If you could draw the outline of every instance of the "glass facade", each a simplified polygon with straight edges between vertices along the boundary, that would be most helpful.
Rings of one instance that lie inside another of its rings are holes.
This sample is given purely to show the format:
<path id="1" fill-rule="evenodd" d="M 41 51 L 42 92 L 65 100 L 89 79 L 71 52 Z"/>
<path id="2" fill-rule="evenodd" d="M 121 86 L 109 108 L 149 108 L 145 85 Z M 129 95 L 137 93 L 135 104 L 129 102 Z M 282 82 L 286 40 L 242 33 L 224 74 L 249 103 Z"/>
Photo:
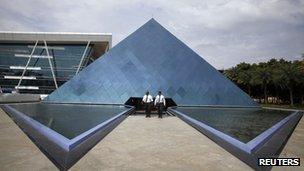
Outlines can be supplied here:
<path id="1" fill-rule="evenodd" d="M 47 52 L 43 42 L 37 44 L 29 64 L 18 89 L 20 93 L 50 94 L 55 89 L 56 89 L 48 58 L 50 58 L 58 86 L 58 87 L 74 76 L 80 63 L 80 61 L 86 48 L 87 44 L 55 44 L 47 43 L 47 47 L 49 52 L 49 56 L 47 56 Z M 18 84 L 24 69 L 28 61 L 35 44 L 35 42 L 31 43 L 0 43 L 0 86 L 4 89 L 15 89 Z M 86 51 L 80 70 L 95 59 L 91 57 L 93 49 L 91 44 Z"/>
<path id="2" fill-rule="evenodd" d="M 244 92 L 197 54 L 158 23 L 152 19 L 118 44 L 72 79 L 48 96 L 45 100 L 55 102 L 67 102 L 113 104 L 124 104 L 131 97 L 141 97 L 148 89 L 154 97 L 159 89 L 162 91 L 165 97 L 170 98 L 178 105 L 204 105 L 257 106 L 257 104 Z"/>

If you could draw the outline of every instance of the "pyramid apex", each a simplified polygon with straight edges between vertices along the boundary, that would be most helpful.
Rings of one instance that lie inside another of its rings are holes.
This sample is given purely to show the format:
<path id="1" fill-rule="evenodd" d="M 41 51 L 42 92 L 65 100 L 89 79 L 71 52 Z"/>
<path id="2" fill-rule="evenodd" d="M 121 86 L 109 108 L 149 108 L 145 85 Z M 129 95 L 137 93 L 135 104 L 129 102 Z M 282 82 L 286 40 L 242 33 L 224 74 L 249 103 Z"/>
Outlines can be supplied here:
<path id="1" fill-rule="evenodd" d="M 156 21 L 153 17 L 148 21 Z"/>
<path id="2" fill-rule="evenodd" d="M 159 24 L 159 22 L 158 22 L 153 18 L 152 18 L 146 23 L 155 23 Z"/>

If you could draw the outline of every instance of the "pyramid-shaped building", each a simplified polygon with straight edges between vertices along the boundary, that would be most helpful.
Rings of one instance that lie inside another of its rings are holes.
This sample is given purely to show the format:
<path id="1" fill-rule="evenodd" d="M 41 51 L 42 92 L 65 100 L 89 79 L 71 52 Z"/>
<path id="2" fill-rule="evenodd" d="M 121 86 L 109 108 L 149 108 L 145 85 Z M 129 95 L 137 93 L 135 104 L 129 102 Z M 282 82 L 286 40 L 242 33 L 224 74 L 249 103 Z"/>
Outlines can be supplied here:
<path id="1" fill-rule="evenodd" d="M 154 96 L 158 90 L 162 90 L 163 94 L 168 98 L 172 98 L 177 105 L 208 105 L 231 106 L 257 106 L 257 104 L 245 93 L 202 58 L 153 19 L 152 19 L 145 24 L 114 47 L 108 52 L 84 69 L 77 75 L 47 97 L 45 101 L 51 102 L 80 103 L 122 104 L 123 104 L 131 97 L 142 97 L 146 90 L 149 90 Z"/>

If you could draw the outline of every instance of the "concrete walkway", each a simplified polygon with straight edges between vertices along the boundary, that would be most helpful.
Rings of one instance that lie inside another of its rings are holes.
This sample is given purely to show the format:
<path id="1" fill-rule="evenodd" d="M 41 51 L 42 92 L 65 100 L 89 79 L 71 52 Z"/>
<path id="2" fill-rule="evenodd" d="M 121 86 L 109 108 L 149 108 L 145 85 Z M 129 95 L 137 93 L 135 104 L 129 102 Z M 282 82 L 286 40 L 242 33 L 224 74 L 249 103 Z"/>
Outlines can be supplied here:
<path id="1" fill-rule="evenodd" d="M 282 151 L 280 155 L 281 158 L 300 158 L 300 167 L 272 167 L 274 168 L 271 170 L 277 171 L 304 171 L 304 116 L 303 116 L 293 133 L 289 139 L 287 143 Z"/>
<path id="2" fill-rule="evenodd" d="M 160 120 L 156 117 L 146 118 L 142 115 L 137 116 L 130 116 L 98 144 L 79 161 L 72 168 L 72 170 L 155 170 L 203 170 L 251 170 L 251 168 L 229 153 L 196 130 L 176 117 L 166 117 Z"/>
<path id="3" fill-rule="evenodd" d="M 140 116 L 130 116 L 101 141 L 71 168 L 71 170 L 190 170 L 251 170 L 251 168 L 219 146 L 202 134 L 176 117 L 167 117 L 163 119 L 159 119 L 155 117 L 147 118 Z M 57 169 L 5 113 L 0 108 L 0 171 L 11 170 L 57 170 Z M 297 128 L 282 152 L 282 156 L 287 156 L 300 157 L 302 162 L 304 161 L 304 143 L 304 122 L 303 117 Z M 273 170 L 281 170 L 292 169 L 303 170 L 303 167 L 280 167 Z"/>
<path id="4" fill-rule="evenodd" d="M 12 170 L 16 171 L 21 170 L 29 170 L 27 171 L 36 170 L 58 170 L 53 164 L 35 145 L 23 132 L 0 107 L 0 171 Z"/>

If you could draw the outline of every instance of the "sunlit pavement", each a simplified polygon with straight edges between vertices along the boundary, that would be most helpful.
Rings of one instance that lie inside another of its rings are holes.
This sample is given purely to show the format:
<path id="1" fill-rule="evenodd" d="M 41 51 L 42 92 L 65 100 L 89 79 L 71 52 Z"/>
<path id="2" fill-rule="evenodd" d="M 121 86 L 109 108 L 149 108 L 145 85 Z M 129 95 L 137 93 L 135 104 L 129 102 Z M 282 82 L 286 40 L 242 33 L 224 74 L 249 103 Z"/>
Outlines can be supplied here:
<path id="1" fill-rule="evenodd" d="M 163 119 L 159 119 L 155 114 L 151 118 L 147 118 L 143 115 L 137 115 L 135 116 L 130 116 L 102 140 L 71 168 L 71 170 L 208 170 L 251 170 L 251 168 L 202 134 L 176 117 L 165 116 Z M 0 170 L 58 170 L 5 113 L 0 109 Z M 302 118 L 297 127 L 281 154 L 281 157 L 300 157 L 303 163 L 304 153 L 304 122 Z M 273 170 L 303 170 L 303 167 L 277 167 Z"/>

